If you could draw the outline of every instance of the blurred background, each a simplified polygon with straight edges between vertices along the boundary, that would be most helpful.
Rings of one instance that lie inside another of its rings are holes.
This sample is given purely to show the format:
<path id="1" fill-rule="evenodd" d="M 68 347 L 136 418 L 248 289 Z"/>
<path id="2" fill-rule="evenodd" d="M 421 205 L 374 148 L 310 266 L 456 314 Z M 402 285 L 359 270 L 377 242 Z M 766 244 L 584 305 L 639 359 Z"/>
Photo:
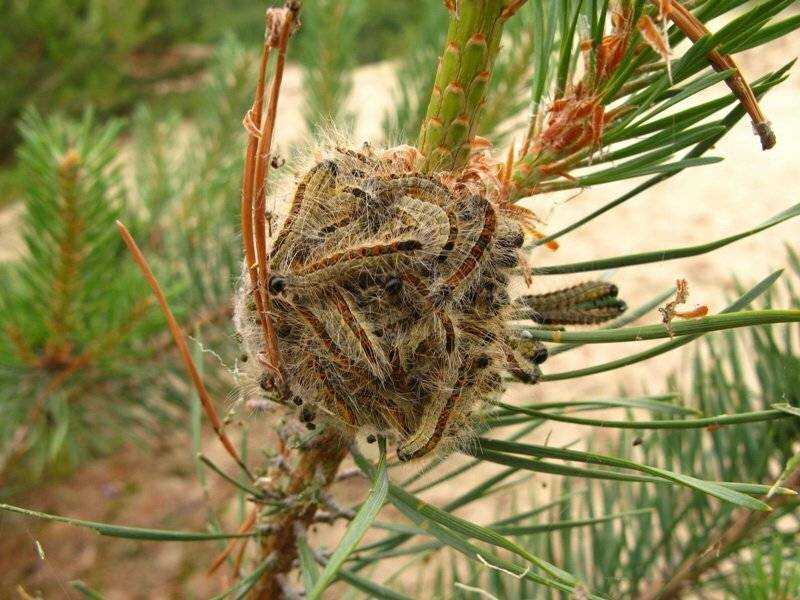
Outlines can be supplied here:
<path id="1" fill-rule="evenodd" d="M 51 211 L 25 211 L 35 185 L 47 189 L 37 168 L 63 140 L 78 139 L 98 155 L 97 180 L 87 183 L 86 194 L 108 199 L 108 218 L 124 217 L 149 254 L 180 318 L 198 342 L 195 347 L 216 395 L 235 404 L 235 378 L 227 375 L 236 358 L 227 300 L 238 272 L 239 240 L 236 226 L 244 132 L 240 122 L 249 104 L 263 31 L 264 3 L 241 0 L 10 0 L 0 13 L 0 274 L 37 255 L 27 234 L 48 227 Z M 24 454 L 12 443 L 0 457 L 0 501 L 93 520 L 173 529 L 201 529 L 214 511 L 232 528 L 240 511 L 221 481 L 199 476 L 194 454 L 199 447 L 221 456 L 198 425 L 196 401 L 191 401 L 159 316 L 142 298 L 148 296 L 120 248 L 115 245 L 81 283 L 88 291 L 80 306 L 67 313 L 76 328 L 113 341 L 92 349 L 99 365 L 80 386 L 65 388 L 64 404 L 31 410 L 38 393 L 73 364 L 57 358 L 64 353 L 81 357 L 76 340 L 43 352 L 48 361 L 30 362 L 23 378 L 9 366 L 0 376 L 1 419 L 8 439 L 18 434 Z M 434 0 L 361 0 L 350 3 L 310 0 L 304 3 L 303 25 L 291 48 L 276 133 L 278 149 L 289 161 L 326 123 L 350 132 L 355 143 L 403 142 L 418 128 L 447 14 Z M 557 253 L 538 247 L 532 259 L 538 266 L 699 243 L 745 230 L 797 202 L 795 179 L 800 148 L 799 80 L 795 70 L 761 102 L 778 136 L 778 147 L 764 154 L 745 120 L 715 148 L 724 162 L 691 170 L 656 187 L 563 240 Z M 220 588 L 203 573 L 218 548 L 213 545 L 151 544 L 101 538 L 87 531 L 0 516 L 0 596 L 78 597 L 66 583 L 80 577 L 113 598 L 206 597 Z M 800 228 L 792 221 L 704 256 L 617 272 L 611 276 L 630 305 L 642 304 L 681 278 L 689 280 L 692 302 L 718 311 L 734 293 L 737 281 L 749 286 L 787 263 L 786 243 L 796 245 Z M 690 346 L 627 369 L 569 382 L 537 386 L 536 398 L 567 399 L 582 395 L 660 393 L 691 372 L 695 355 Z M 484 126 L 496 147 L 505 147 L 515 126 L 524 120 L 526 73 L 513 58 L 533 41 L 513 30 Z M 540 196 L 530 205 L 553 232 L 629 189 L 630 181 L 580 192 Z M 738 57 L 750 80 L 775 70 L 799 54 L 800 35 L 795 33 Z M 546 363 L 549 370 L 562 371 L 612 359 L 629 351 L 617 345 L 585 347 Z M 565 444 L 586 431 L 566 424 L 540 434 Z M 29 330 L 52 338 L 52 327 L 28 312 Z M 256 418 L 246 433 L 254 446 L 267 434 Z M 16 426 L 32 415 L 42 421 L 37 435 Z M 537 292 L 561 287 L 562 279 L 533 282 Z M 3 307 L 8 312 L 26 304 L 22 293 Z M 98 397 L 81 405 L 69 393 L 88 393 Z M 446 489 L 427 496 L 433 502 L 447 501 Z M 477 516 L 483 508 L 477 504 L 461 516 Z M 107 181 L 104 169 L 114 164 L 114 177 Z M 358 500 L 361 490 L 356 486 L 346 494 Z M 717 86 L 700 97 L 716 98 Z M 70 166 L 62 161 L 56 181 Z M 75 223 L 90 218 L 76 210 Z M 108 418 L 108 406 L 123 416 Z"/>

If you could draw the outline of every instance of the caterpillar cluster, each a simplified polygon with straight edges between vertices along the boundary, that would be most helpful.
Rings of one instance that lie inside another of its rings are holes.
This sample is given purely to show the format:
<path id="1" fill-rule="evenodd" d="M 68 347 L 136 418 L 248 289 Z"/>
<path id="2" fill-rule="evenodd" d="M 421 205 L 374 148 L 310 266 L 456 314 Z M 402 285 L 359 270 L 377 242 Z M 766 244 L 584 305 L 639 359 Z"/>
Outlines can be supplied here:
<path id="1" fill-rule="evenodd" d="M 290 185 L 290 206 L 270 249 L 270 287 L 271 306 L 288 394 L 282 401 L 297 408 L 300 418 L 311 430 L 320 422 L 352 435 L 359 430 L 376 431 L 396 439 L 399 460 L 417 459 L 436 449 L 450 449 L 469 435 L 482 400 L 502 391 L 502 371 L 533 384 L 540 376 L 539 364 L 548 357 L 544 346 L 516 336 L 506 325 L 513 311 L 507 285 L 524 241 L 523 227 L 485 196 L 447 187 L 441 180 L 414 172 L 386 155 L 335 148 Z M 248 355 L 256 359 L 264 350 L 254 303 L 247 284 L 240 286 L 234 320 Z M 264 370 L 257 375 L 263 388 L 271 389 L 271 377 Z"/>

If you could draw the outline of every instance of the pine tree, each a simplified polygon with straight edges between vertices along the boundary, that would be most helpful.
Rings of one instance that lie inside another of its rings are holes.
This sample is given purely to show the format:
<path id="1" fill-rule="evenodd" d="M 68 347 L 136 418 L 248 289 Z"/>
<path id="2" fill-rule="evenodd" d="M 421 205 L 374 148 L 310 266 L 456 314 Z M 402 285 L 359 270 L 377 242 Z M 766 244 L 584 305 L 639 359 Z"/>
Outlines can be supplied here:
<path id="1" fill-rule="evenodd" d="M 108 232 L 107 224 L 122 216 L 123 204 L 122 185 L 114 145 L 121 125 L 117 121 L 99 127 L 89 112 L 81 122 L 72 124 L 57 118 L 46 124 L 36 112 L 29 112 L 20 124 L 24 142 L 20 155 L 28 186 L 24 230 L 25 256 L 4 273 L 2 308 L 2 355 L 3 467 L 29 450 L 34 477 L 51 461 L 75 463 L 87 449 L 105 443 L 99 434 L 105 415 L 96 407 L 116 396 L 135 397 L 135 384 L 125 372 L 137 349 L 129 344 L 136 331 L 147 326 L 146 310 L 151 303 L 117 239 Z M 87 389 L 95 390 L 107 379 L 115 384 L 109 395 L 85 394 Z M 123 412 L 117 426 L 137 418 L 135 414 Z"/>
<path id="2" fill-rule="evenodd" d="M 236 249 L 217 246 L 218 239 L 236 239 L 236 216 L 220 209 L 228 193 L 226 186 L 242 166 L 237 150 L 242 135 L 228 123 L 246 107 L 245 83 L 251 62 L 238 42 L 229 39 L 217 52 L 206 89 L 200 94 L 198 129 L 176 150 L 181 123 L 178 113 L 159 122 L 144 108 L 133 115 L 133 164 L 124 165 L 118 142 L 123 122 L 117 119 L 101 125 L 90 110 L 78 123 L 58 116 L 45 120 L 35 111 L 27 112 L 20 126 L 23 143 L 18 153 L 26 184 L 22 258 L 4 268 L 0 318 L 0 404 L 4 416 L 0 425 L 0 474 L 22 482 L 33 482 L 49 467 L 64 474 L 85 458 L 110 450 L 123 439 L 153 440 L 185 417 L 186 393 L 160 316 L 154 310 L 154 302 L 113 227 L 115 220 L 123 219 L 156 259 L 159 276 L 170 281 L 168 296 L 179 307 L 186 328 L 211 340 L 227 340 L 226 321 L 230 313 L 230 284 L 239 269 Z M 176 222 L 182 223 L 179 235 L 167 234 Z M 221 371 L 215 381 L 229 381 L 229 375 Z M 127 167 L 131 183 L 126 182 L 122 167 Z"/>
<path id="3" fill-rule="evenodd" d="M 512 305 L 526 322 L 512 326 L 531 347 L 557 354 L 583 344 L 665 339 L 653 348 L 576 371 L 555 373 L 535 367 L 506 370 L 539 385 L 629 366 L 687 344 L 713 331 L 728 330 L 705 346 L 713 361 L 696 360 L 692 393 L 697 406 L 677 404 L 675 396 L 606 398 L 518 405 L 487 399 L 476 442 L 458 447 L 472 459 L 455 469 L 441 456 L 420 473 L 401 482 L 391 475 L 391 437 L 377 431 L 378 462 L 365 458 L 349 432 L 325 417 L 302 433 L 290 410 L 280 410 L 275 425 L 280 445 L 252 470 L 227 437 L 176 322 L 170 327 L 214 428 L 241 472 L 233 475 L 202 457 L 203 463 L 231 483 L 252 508 L 237 533 L 164 531 L 82 522 L 3 505 L 6 510 L 92 527 L 103 534 L 157 540 L 229 540 L 212 569 L 229 562 L 235 583 L 221 597 L 294 598 L 298 583 L 315 600 L 335 581 L 380 598 L 574 595 L 580 597 L 675 597 L 686 585 L 710 590 L 738 584 L 776 588 L 782 561 L 796 569 L 795 553 L 784 551 L 769 525 L 787 515 L 796 530 L 797 460 L 788 449 L 797 441 L 797 398 L 785 394 L 797 386 L 798 365 L 792 336 L 800 319 L 796 296 L 789 287 L 790 310 L 772 308 L 770 290 L 782 273 L 776 272 L 739 294 L 721 314 L 680 311 L 686 295 L 682 285 L 627 311 L 609 282 L 573 288 L 548 297 L 526 296 Z M 775 145 L 775 136 L 756 99 L 786 79 L 791 63 L 748 83 L 731 56 L 787 34 L 800 26 L 800 18 L 781 15 L 791 2 L 609 0 L 448 0 L 438 17 L 427 6 L 415 19 L 421 32 L 446 18 L 440 61 L 426 63 L 431 36 L 410 49 L 398 68 L 404 84 L 386 130 L 415 144 L 388 156 L 405 164 L 418 187 L 489 197 L 485 214 L 511 215 L 523 225 L 529 248 L 553 244 L 591 220 L 678 173 L 722 160 L 705 154 L 746 115 L 765 150 Z M 283 404 L 312 404 L 317 381 L 309 376 L 305 395 L 290 387 L 292 375 L 280 357 L 292 349 L 279 319 L 290 279 L 272 276 L 267 240 L 273 234 L 266 193 L 275 186 L 273 136 L 287 47 L 299 17 L 299 2 L 291 1 L 270 11 L 254 104 L 245 119 L 248 141 L 242 189 L 245 313 L 256 325 L 258 382 L 267 396 Z M 533 214 L 518 202 L 539 194 L 641 177 L 650 179 L 559 232 L 539 233 Z M 696 245 L 545 267 L 521 264 L 514 273 L 523 276 L 581 273 L 646 264 L 705 253 L 798 216 L 797 204 L 746 231 Z M 521 501 L 513 512 L 482 525 L 454 515 L 455 510 L 525 480 L 529 473 L 546 473 L 584 481 L 551 503 Z M 592 442 L 588 451 L 527 443 L 524 436 L 549 421 L 637 431 L 643 439 L 622 435 L 611 448 Z M 154 232 L 186 243 L 174 254 L 193 274 L 182 281 L 204 281 L 196 240 L 187 241 L 172 223 L 187 224 L 178 202 L 175 213 L 156 220 Z M 504 467 L 494 476 L 461 489 L 442 507 L 421 500 L 418 494 L 451 481 L 482 462 Z M 160 259 L 148 245 L 149 229 L 134 219 L 122 237 L 156 293 Z M 440 554 L 424 589 L 409 591 L 381 566 L 392 557 L 409 556 L 412 568 Z M 333 481 L 360 474 L 371 483 L 365 498 L 353 507 L 341 507 L 327 492 Z M 338 545 L 330 552 L 312 547 L 307 534 L 312 524 L 349 521 Z M 317 80 L 327 113 L 341 117 L 344 94 L 328 76 Z M 62 156 L 50 168 L 52 183 L 65 199 L 76 161 Z M 351 47 L 358 28 L 342 26 L 316 47 Z M 619 420 L 595 419 L 579 414 L 602 406 L 624 410 Z M 487 215 L 472 256 L 497 250 L 484 237 L 494 222 Z M 755 395 L 743 368 L 743 347 L 752 356 L 759 389 Z M 512 125 L 525 88 L 530 111 L 522 130 Z M 376 518 L 386 502 L 404 516 L 404 523 L 386 523 Z M 723 81 L 728 90 L 713 101 L 699 102 L 697 94 Z M 662 324 L 627 327 L 661 305 Z M 553 328 L 546 325 L 593 323 L 614 315 L 595 330 Z M 759 559 L 729 579 L 729 566 L 747 562 L 750 549 Z M 322 162 L 319 171 L 335 179 L 341 166 Z M 162 305 L 186 306 L 187 297 L 175 292 Z M 318 352 L 333 359 L 341 334 Z M 296 235 L 289 217 L 276 235 Z M 724 426 L 709 439 L 691 431 Z M 305 333 L 328 342 L 324 326 Z M 357 471 L 339 470 L 349 453 Z M 368 166 L 373 155 L 367 147 L 357 159 Z M 370 529 L 382 532 L 375 541 L 361 541 Z M 782 323 L 782 340 L 767 325 Z M 318 185 L 311 171 L 300 185 Z M 490 146 L 512 140 L 501 154 Z M 749 340 L 735 328 L 752 327 Z M 359 319 L 343 323 L 357 332 Z M 442 310 L 435 296 L 430 311 Z M 357 341 L 370 348 L 367 333 Z M 784 589 L 795 590 L 795 575 Z M 364 178 L 354 166 L 349 176 Z"/>

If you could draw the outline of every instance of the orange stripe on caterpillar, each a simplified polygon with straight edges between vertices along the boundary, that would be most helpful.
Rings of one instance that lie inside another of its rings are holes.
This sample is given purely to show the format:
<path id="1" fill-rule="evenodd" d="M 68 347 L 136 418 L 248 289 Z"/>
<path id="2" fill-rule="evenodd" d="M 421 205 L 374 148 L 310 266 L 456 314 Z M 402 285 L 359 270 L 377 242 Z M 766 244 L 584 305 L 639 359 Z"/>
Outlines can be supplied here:
<path id="1" fill-rule="evenodd" d="M 471 368 L 462 364 L 455 386 L 442 407 L 437 407 L 437 402 L 429 400 L 429 404 L 425 408 L 420 425 L 414 433 L 398 447 L 397 454 L 399 460 L 406 461 L 419 458 L 429 453 L 437 447 L 443 437 L 450 420 L 452 411 L 456 403 L 460 400 L 466 380 Z M 427 430 L 430 424 L 428 420 L 432 417 L 436 418 L 436 422 L 431 434 L 427 437 Z"/>
<path id="2" fill-rule="evenodd" d="M 384 365 L 380 364 L 386 362 L 382 355 L 382 352 L 377 351 L 366 333 L 351 310 L 349 305 L 338 289 L 334 289 L 332 293 L 335 306 L 347 326 L 355 336 L 365 355 L 376 373 L 380 373 Z"/>
<path id="3" fill-rule="evenodd" d="M 365 259 L 376 258 L 401 253 L 409 253 L 422 248 L 423 244 L 417 240 L 411 239 L 407 240 L 397 240 L 387 243 L 379 243 L 362 246 L 331 254 L 319 260 L 301 267 L 295 274 L 300 276 L 309 275 L 338 266 L 346 267 L 347 263 L 360 262 Z"/>
<path id="4" fill-rule="evenodd" d="M 465 281 L 476 268 L 493 238 L 497 223 L 497 217 L 493 206 L 486 199 L 482 199 L 485 205 L 484 220 L 482 229 L 478 237 L 462 262 L 450 276 L 449 275 L 440 288 L 443 292 L 446 288 L 450 291 L 455 290 L 461 283 Z"/>
<path id="5" fill-rule="evenodd" d="M 449 225 L 448 238 L 442 249 L 442 250 L 437 259 L 440 262 L 444 262 L 455 246 L 459 233 L 458 220 L 456 214 L 451 210 L 445 210 Z"/>
<path id="6" fill-rule="evenodd" d="M 347 369 L 352 368 L 352 363 L 336 345 L 327 332 L 323 324 L 311 311 L 299 306 L 295 306 L 294 308 L 311 328 L 316 336 L 328 352 L 334 362 L 340 367 Z"/>
<path id="7" fill-rule="evenodd" d="M 455 348 L 456 338 L 455 330 L 451 318 L 445 313 L 440 313 L 440 317 L 445 333 L 445 348 L 448 354 L 451 354 Z"/>
<path id="8" fill-rule="evenodd" d="M 278 235 L 273 243 L 269 258 L 276 256 L 290 234 L 295 221 L 299 215 L 303 205 L 308 186 L 314 176 L 322 170 L 326 170 L 334 178 L 338 175 L 339 169 L 338 165 L 334 162 L 330 160 L 326 160 L 319 163 L 310 169 L 298 184 L 293 197 L 290 209 Z"/>

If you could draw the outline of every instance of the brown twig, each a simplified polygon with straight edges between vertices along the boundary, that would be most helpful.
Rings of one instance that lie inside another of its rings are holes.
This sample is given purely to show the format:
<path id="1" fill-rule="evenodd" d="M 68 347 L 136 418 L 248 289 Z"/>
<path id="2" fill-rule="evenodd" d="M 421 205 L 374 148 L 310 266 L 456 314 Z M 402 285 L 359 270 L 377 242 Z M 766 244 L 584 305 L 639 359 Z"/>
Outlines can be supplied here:
<path id="1" fill-rule="evenodd" d="M 734 72 L 725 80 L 728 86 L 744 107 L 752 121 L 754 130 L 761 140 L 762 149 L 767 150 L 775 146 L 776 142 L 776 137 L 760 107 L 757 98 L 742 74 L 737 64 L 732 57 L 716 49 L 711 49 L 707 56 L 714 69 L 718 71 L 732 70 Z M 702 22 L 677 0 L 671 0 L 669 7 L 665 12 L 672 22 L 694 43 L 711 33 Z M 660 5 L 658 1 L 654 0 L 656 4 Z"/>
<path id="2" fill-rule="evenodd" d="M 264 95 L 266 71 L 271 49 L 269 30 L 269 11 L 267 17 L 267 25 L 260 63 L 258 80 L 253 104 L 244 119 L 244 124 L 249 133 L 242 184 L 241 219 L 244 253 L 257 311 L 262 323 L 262 328 L 267 331 L 266 325 L 269 319 L 264 307 L 257 266 L 257 262 L 253 232 L 253 196 L 254 182 L 253 175 L 261 131 L 257 128 L 261 125 Z M 267 337 L 265 341 L 269 345 L 271 340 Z"/>
<path id="3" fill-rule="evenodd" d="M 197 391 L 205 412 L 209 419 L 215 432 L 228 453 L 252 480 L 252 475 L 240 457 L 232 442 L 224 431 L 222 424 L 208 392 L 191 357 L 185 337 L 168 305 L 165 297 L 144 256 L 125 226 L 120 221 L 116 221 L 121 237 L 130 251 L 135 262 L 150 286 L 167 320 L 168 326 L 178 349 L 185 367 L 188 372 Z"/>
<path id="4" fill-rule="evenodd" d="M 265 181 L 267 177 L 279 95 L 285 63 L 286 48 L 299 10 L 299 2 L 288 1 L 283 9 L 268 9 L 265 39 L 253 106 L 245 118 L 245 124 L 250 134 L 247 147 L 242 187 L 242 227 L 245 256 L 257 310 L 265 339 L 266 357 L 265 364 L 280 383 L 285 382 L 281 371 L 277 338 L 269 312 L 270 304 L 268 283 L 269 279 L 269 258 L 266 251 Z M 267 112 L 262 118 L 267 65 L 272 47 L 278 48 L 275 74 L 272 81 Z"/>
<path id="5" fill-rule="evenodd" d="M 509 0 L 509 1 L 501 14 L 501 18 L 507 19 L 511 17 L 519 11 L 522 6 L 529 0 Z"/>
<path id="6" fill-rule="evenodd" d="M 255 158 L 255 167 L 253 171 L 252 189 L 256 192 L 253 210 L 255 244 L 259 289 L 262 299 L 262 313 L 261 322 L 265 336 L 268 364 L 281 382 L 283 378 L 281 371 L 277 338 L 272 321 L 269 315 L 270 304 L 269 287 L 269 258 L 266 247 L 267 228 L 266 223 L 265 201 L 266 197 L 265 186 L 269 171 L 272 142 L 277 113 L 277 107 L 286 59 L 286 48 L 300 7 L 299 3 L 288 1 L 282 11 L 272 11 L 274 28 L 280 24 L 277 44 L 278 56 L 276 62 L 274 75 L 271 84 L 267 111 L 260 129 Z"/>

